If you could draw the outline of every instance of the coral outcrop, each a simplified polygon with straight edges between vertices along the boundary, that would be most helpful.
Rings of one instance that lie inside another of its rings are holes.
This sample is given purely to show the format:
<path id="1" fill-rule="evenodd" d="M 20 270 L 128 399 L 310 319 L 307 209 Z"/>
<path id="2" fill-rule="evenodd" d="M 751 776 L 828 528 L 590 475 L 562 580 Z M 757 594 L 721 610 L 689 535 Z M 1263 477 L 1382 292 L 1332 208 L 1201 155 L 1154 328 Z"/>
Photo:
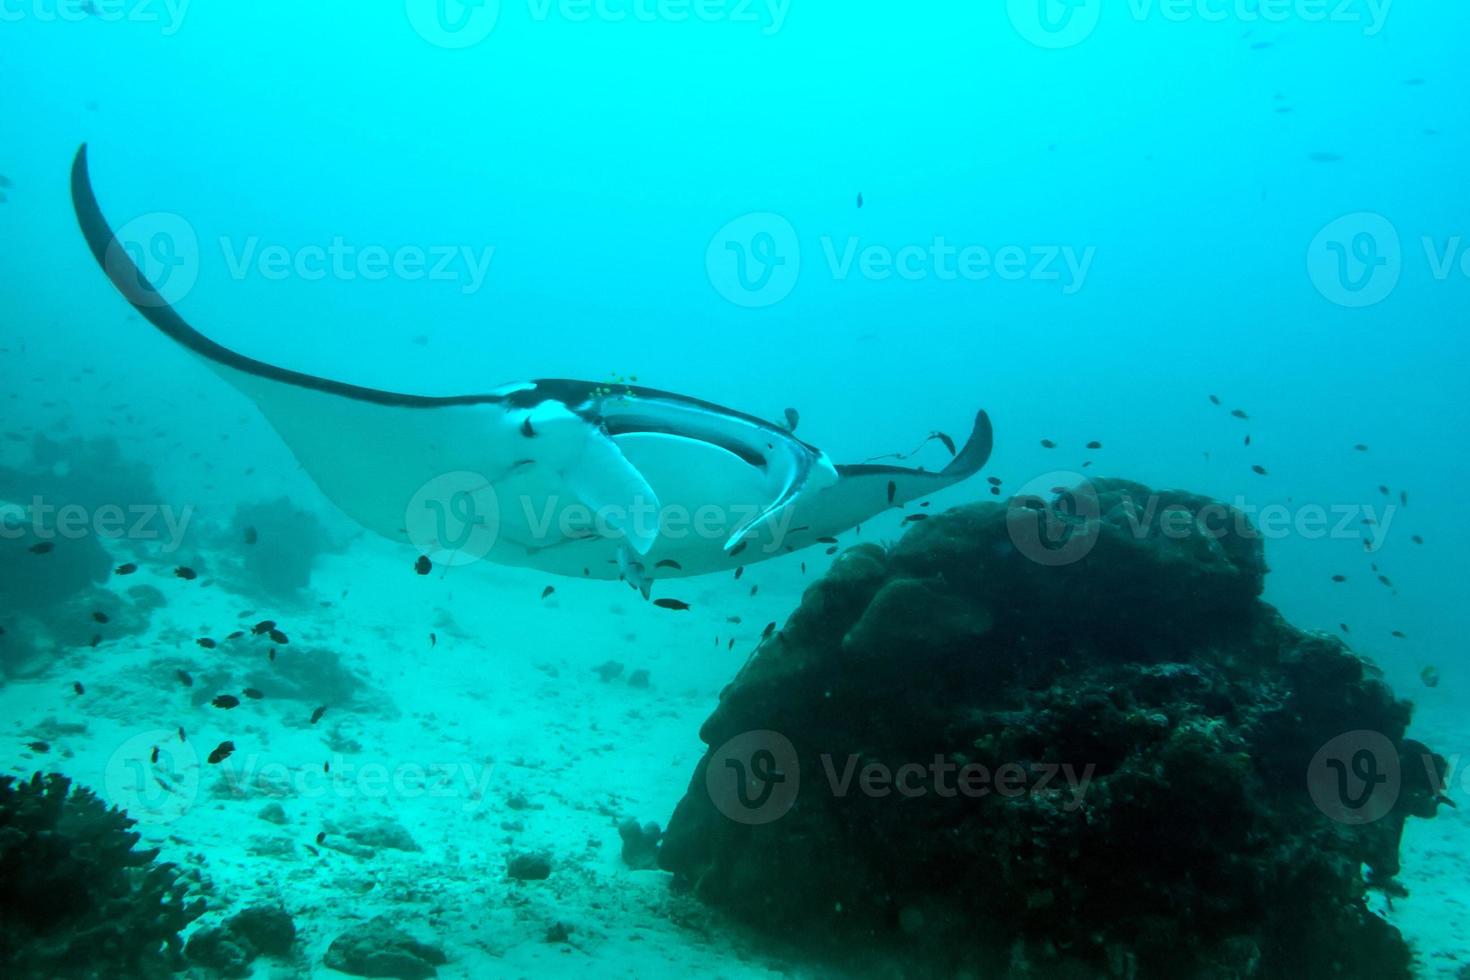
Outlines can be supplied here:
<path id="1" fill-rule="evenodd" d="M 155 863 L 156 851 L 135 849 L 140 836 L 130 829 L 134 823 L 120 810 L 108 807 L 89 790 L 73 787 L 65 776 L 37 774 L 27 782 L 0 775 L 0 973 L 13 980 L 99 980 L 116 977 L 165 978 L 182 965 L 180 931 L 204 911 L 203 900 L 186 901 L 186 884 L 180 881 L 174 865 Z"/>
<path id="2" fill-rule="evenodd" d="M 1397 930 L 1369 910 L 1366 891 L 1393 878 L 1404 819 L 1435 814 L 1444 761 L 1406 736 L 1411 705 L 1395 697 L 1374 668 L 1335 637 L 1294 629 L 1260 598 L 1266 573 L 1262 541 L 1241 513 L 1204 497 L 1100 480 L 1058 496 L 965 506 L 915 524 L 896 546 L 851 548 L 809 591 L 784 628 L 764 640 L 701 729 L 706 752 L 660 843 L 660 864 L 700 898 L 768 932 L 869 968 L 889 955 L 904 975 L 1089 978 L 1408 980 L 1411 956 Z"/>

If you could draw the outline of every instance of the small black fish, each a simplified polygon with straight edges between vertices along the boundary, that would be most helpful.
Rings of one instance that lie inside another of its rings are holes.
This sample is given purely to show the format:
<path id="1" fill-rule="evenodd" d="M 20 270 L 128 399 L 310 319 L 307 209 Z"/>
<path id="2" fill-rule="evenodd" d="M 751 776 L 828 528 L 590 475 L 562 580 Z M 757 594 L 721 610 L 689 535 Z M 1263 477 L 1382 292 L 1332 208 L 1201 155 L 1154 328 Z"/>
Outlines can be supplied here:
<path id="1" fill-rule="evenodd" d="M 896 486 L 896 482 L 890 480 L 887 485 L 887 502 L 891 505 L 894 501 L 897 487 Z"/>
<path id="2" fill-rule="evenodd" d="M 27 747 L 38 753 L 44 753 L 49 752 L 50 746 L 48 742 L 38 740 L 32 741 L 26 743 Z"/>
<path id="3" fill-rule="evenodd" d="M 437 637 L 436 633 L 431 631 L 429 635 L 430 642 L 431 648 L 436 647 L 437 643 Z"/>
<path id="4" fill-rule="evenodd" d="M 735 569 L 734 576 L 734 580 L 739 580 L 743 575 L 743 566 L 739 566 Z"/>
<path id="5" fill-rule="evenodd" d="M 271 647 L 268 654 L 268 659 L 270 662 L 274 662 L 277 656 L 275 647 Z"/>
<path id="6" fill-rule="evenodd" d="M 653 601 L 654 605 L 662 608 L 677 611 L 684 611 L 690 608 L 689 604 L 680 600 L 671 598 L 660 598 Z"/>
<path id="7" fill-rule="evenodd" d="M 544 600 L 555 592 L 555 587 L 548 585 L 543 590 L 540 597 Z"/>
<path id="8" fill-rule="evenodd" d="M 1332 581 L 1337 583 L 1346 582 L 1346 576 L 1341 574 L 1334 574 L 1332 577 Z"/>
<path id="9" fill-rule="evenodd" d="M 742 541 L 729 551 L 729 556 L 733 557 L 737 556 L 744 551 L 748 544 L 748 541 Z"/>
<path id="10" fill-rule="evenodd" d="M 1350 633 L 1350 629 L 1346 623 L 1341 623 L 1339 624 L 1341 631 L 1345 634 Z"/>
<path id="11" fill-rule="evenodd" d="M 242 538 L 245 545 L 255 545 L 258 541 L 258 531 L 253 527 L 246 527 L 243 532 Z"/>
<path id="12" fill-rule="evenodd" d="M 316 724 L 321 718 L 326 710 L 327 710 L 325 706 L 320 706 L 313 710 L 310 720 L 310 724 Z"/>
<path id="13" fill-rule="evenodd" d="M 176 676 L 185 687 L 192 687 L 194 682 L 192 676 L 187 670 L 180 669 L 176 671 Z"/>
<path id="14" fill-rule="evenodd" d="M 318 845 L 320 845 L 324 842 L 326 835 L 324 831 L 317 833 L 315 840 Z"/>
<path id="15" fill-rule="evenodd" d="M 1002 492 L 1000 486 L 992 486 L 989 488 L 991 495 L 996 496 L 1000 496 Z"/>
<path id="16" fill-rule="evenodd" d="M 94 634 L 89 641 L 89 646 L 93 648 L 99 646 L 103 638 L 100 634 Z"/>
<path id="17" fill-rule="evenodd" d="M 155 764 L 159 761 L 160 751 L 157 746 L 153 746 L 150 755 L 150 762 Z"/>
<path id="18" fill-rule="evenodd" d="M 864 199 L 863 194 L 859 192 L 856 198 L 856 204 L 857 208 L 861 209 L 864 204 Z"/>
<path id="19" fill-rule="evenodd" d="M 788 407 L 784 411 L 785 420 L 788 431 L 795 432 L 800 420 L 799 412 L 796 409 Z"/>
<path id="20" fill-rule="evenodd" d="M 245 688 L 242 692 L 244 696 L 250 699 L 255 700 L 263 699 L 264 695 L 261 691 L 255 688 Z"/>
<path id="21" fill-rule="evenodd" d="M 1421 535 L 1416 534 L 1411 536 L 1411 540 L 1415 543 L 1420 545 L 1424 544 L 1424 540 Z"/>
<path id="22" fill-rule="evenodd" d="M 825 550 L 825 554 L 829 556 L 837 553 L 839 549 L 836 545 L 830 546 Z"/>
<path id="23" fill-rule="evenodd" d="M 530 438 L 536 435 L 529 418 L 527 418 L 522 422 L 521 431 L 524 436 Z"/>
<path id="24" fill-rule="evenodd" d="M 196 640 L 196 644 L 202 648 L 207 649 L 215 649 L 217 646 L 217 642 L 211 638 L 207 637 L 201 637 Z"/>
<path id="25" fill-rule="evenodd" d="M 272 642 L 281 645 L 289 645 L 289 639 L 286 634 L 278 629 L 273 629 L 269 631 L 269 636 Z"/>
<path id="26" fill-rule="evenodd" d="M 1402 506 L 1407 506 L 1407 490 L 1400 490 L 1400 501 Z"/>
<path id="27" fill-rule="evenodd" d="M 125 563 L 116 567 L 114 574 L 124 576 L 133 574 L 138 570 L 138 566 L 134 563 Z"/>
<path id="28" fill-rule="evenodd" d="M 757 593 L 759 588 L 758 584 L 753 584 L 750 589 L 749 596 L 754 597 Z"/>
<path id="29" fill-rule="evenodd" d="M 1102 448 L 1102 442 L 1095 440 L 1086 443 L 1086 448 L 1090 450 L 1097 450 Z"/>
<path id="30" fill-rule="evenodd" d="M 655 568 L 672 568 L 678 570 L 682 570 L 682 566 L 676 561 L 672 559 L 662 559 L 656 563 Z"/>
<path id="31" fill-rule="evenodd" d="M 1049 439 L 1042 439 L 1040 443 L 1043 448 L 1050 449 L 1056 448 L 1056 443 Z"/>
<path id="32" fill-rule="evenodd" d="M 991 476 L 987 477 L 987 481 L 991 486 L 998 487 L 1002 484 L 1002 480 L 999 477 Z"/>
<path id="33" fill-rule="evenodd" d="M 211 703 L 215 707 L 227 710 L 235 708 L 240 704 L 240 700 L 235 696 L 227 694 L 222 694 L 214 698 Z"/>
<path id="34" fill-rule="evenodd" d="M 174 575 L 179 578 L 188 581 L 193 580 L 197 578 L 197 574 L 193 569 L 186 566 L 179 566 L 174 569 Z"/>
<path id="35" fill-rule="evenodd" d="M 738 616 L 729 616 L 726 618 L 726 622 L 732 624 L 739 625 L 742 621 L 742 617 Z"/>
<path id="36" fill-rule="evenodd" d="M 1391 492 L 1389 487 L 1385 485 L 1380 485 L 1378 489 L 1380 493 L 1385 496 L 1388 496 Z"/>
<path id="37" fill-rule="evenodd" d="M 1230 414 L 1237 419 L 1248 420 L 1250 417 L 1248 413 L 1241 409 L 1234 409 Z"/>
<path id="38" fill-rule="evenodd" d="M 227 640 L 233 640 L 238 639 L 245 635 L 243 631 L 238 630 L 232 632 L 227 636 Z"/>
<path id="39" fill-rule="evenodd" d="M 1247 434 L 1244 438 L 1244 446 L 1249 447 L 1251 444 L 1252 438 L 1250 434 Z"/>
<path id="40" fill-rule="evenodd" d="M 1378 579 L 1384 586 L 1392 588 L 1392 583 L 1390 579 L 1385 575 L 1379 574 Z"/>
<path id="41" fill-rule="evenodd" d="M 428 575 L 432 569 L 432 564 L 429 558 L 424 555 L 420 555 L 413 566 L 417 574 L 422 575 Z"/>
<path id="42" fill-rule="evenodd" d="M 85 686 L 80 682 L 78 681 L 73 683 L 73 688 L 75 693 L 80 696 L 85 694 Z"/>
<path id="43" fill-rule="evenodd" d="M 828 544 L 833 544 L 837 543 L 837 538 L 832 536 L 823 536 L 816 539 L 817 543 Z"/>
<path id="44" fill-rule="evenodd" d="M 272 620 L 263 620 L 252 627 L 250 632 L 254 635 L 262 635 L 270 632 L 276 628 L 276 622 Z"/>
<path id="45" fill-rule="evenodd" d="M 1365 444 L 1359 443 L 1354 446 L 1355 451 L 1362 452 L 1367 452 L 1369 447 Z"/>
<path id="46" fill-rule="evenodd" d="M 323 773 L 330 773 L 330 763 L 324 760 L 323 767 Z"/>
<path id="47" fill-rule="evenodd" d="M 211 764 L 217 764 L 228 758 L 235 750 L 235 744 L 231 741 L 226 740 L 220 743 L 208 756 L 208 762 Z"/>
<path id="48" fill-rule="evenodd" d="M 33 554 L 42 555 L 49 553 L 54 549 L 54 542 L 40 542 L 30 547 L 29 551 Z"/>
<path id="49" fill-rule="evenodd" d="M 776 628 L 776 622 L 772 621 L 762 630 L 762 640 L 768 639 L 774 632 Z"/>
<path id="50" fill-rule="evenodd" d="M 1393 630 L 1390 634 L 1396 638 L 1402 639 L 1406 638 L 1405 633 L 1399 630 Z"/>
<path id="51" fill-rule="evenodd" d="M 1422 682 L 1428 687 L 1434 688 L 1439 686 L 1440 676 L 1437 668 L 1431 666 L 1427 666 L 1422 669 L 1420 674 Z"/>
<path id="52" fill-rule="evenodd" d="M 1258 464 L 1251 466 L 1253 472 L 1259 475 L 1268 475 L 1266 468 Z"/>
<path id="53" fill-rule="evenodd" d="M 99 624 L 107 624 L 109 621 L 109 617 L 104 612 L 98 611 L 94 611 L 92 614 L 92 619 Z"/>
<path id="54" fill-rule="evenodd" d="M 1214 405 L 1218 406 L 1222 403 L 1219 397 L 1213 394 L 1208 396 L 1210 402 Z"/>
<path id="55" fill-rule="evenodd" d="M 928 515 L 919 513 L 907 515 L 903 520 L 902 523 L 908 523 L 922 521 L 927 519 Z"/>

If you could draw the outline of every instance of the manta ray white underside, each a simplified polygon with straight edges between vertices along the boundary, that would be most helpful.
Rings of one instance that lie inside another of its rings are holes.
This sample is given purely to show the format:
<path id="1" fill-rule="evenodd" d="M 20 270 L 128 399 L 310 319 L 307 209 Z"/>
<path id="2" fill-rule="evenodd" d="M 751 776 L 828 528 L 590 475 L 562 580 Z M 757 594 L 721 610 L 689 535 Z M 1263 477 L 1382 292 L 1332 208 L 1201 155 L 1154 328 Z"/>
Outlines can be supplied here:
<path id="1" fill-rule="evenodd" d="M 122 296 L 155 327 L 200 357 L 257 405 L 325 495 L 360 525 L 443 561 L 481 559 L 572 576 L 631 580 L 646 592 L 651 579 L 708 573 L 777 556 L 840 533 L 883 511 L 971 477 L 986 463 L 992 446 L 989 419 L 979 411 L 968 442 L 942 472 L 874 465 L 838 466 L 783 427 L 706 402 L 650 388 L 545 379 L 504 386 L 482 394 L 438 397 L 393 393 L 307 375 L 248 358 L 216 343 L 186 323 L 144 277 L 101 213 L 91 185 L 85 144 L 74 159 L 71 186 L 75 215 L 93 254 Z"/>

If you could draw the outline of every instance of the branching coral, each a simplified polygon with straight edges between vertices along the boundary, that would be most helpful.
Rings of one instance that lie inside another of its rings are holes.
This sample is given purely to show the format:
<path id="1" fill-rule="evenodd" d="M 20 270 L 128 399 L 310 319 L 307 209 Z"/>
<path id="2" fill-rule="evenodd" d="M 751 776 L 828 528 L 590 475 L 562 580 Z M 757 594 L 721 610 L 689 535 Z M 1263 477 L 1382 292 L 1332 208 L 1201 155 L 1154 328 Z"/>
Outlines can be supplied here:
<path id="1" fill-rule="evenodd" d="M 169 976 L 180 962 L 180 930 L 205 910 L 203 900 L 188 901 L 174 865 L 155 863 L 157 850 L 136 850 L 140 835 L 130 829 L 135 822 L 84 788 L 74 788 L 65 776 L 37 774 L 28 781 L 0 776 L 0 972 L 14 980 Z"/>

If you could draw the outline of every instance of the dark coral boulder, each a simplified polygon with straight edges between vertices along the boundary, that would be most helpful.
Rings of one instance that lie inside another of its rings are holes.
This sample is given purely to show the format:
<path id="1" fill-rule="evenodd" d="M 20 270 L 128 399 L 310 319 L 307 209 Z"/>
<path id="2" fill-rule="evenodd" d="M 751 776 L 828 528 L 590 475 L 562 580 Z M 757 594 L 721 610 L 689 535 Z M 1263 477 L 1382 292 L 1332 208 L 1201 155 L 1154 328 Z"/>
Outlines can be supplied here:
<path id="1" fill-rule="evenodd" d="M 28 781 L 0 775 L 0 975 L 17 980 L 97 980 L 116 977 L 165 978 L 183 966 L 180 931 L 205 911 L 203 900 L 187 898 L 187 883 L 172 864 L 154 862 L 158 851 L 136 849 L 140 838 L 127 814 L 108 806 L 87 789 L 72 786 L 66 776 L 37 774 Z"/>
<path id="2" fill-rule="evenodd" d="M 1411 709 L 1337 638 L 1295 630 L 1260 599 L 1266 570 L 1262 540 L 1240 512 L 1204 497 L 1113 480 L 1052 495 L 962 507 L 917 524 L 891 549 L 866 544 L 845 552 L 729 685 L 700 734 L 709 747 L 660 844 L 660 864 L 700 898 L 774 935 L 866 969 L 891 961 L 896 975 L 1224 980 L 1228 978 L 1408 978 L 1410 953 L 1397 931 L 1369 910 L 1366 889 L 1398 872 L 1398 836 L 1408 815 L 1433 816 L 1443 762 L 1406 735 Z M 1339 788 L 1334 777 L 1362 772 L 1365 764 L 1386 777 Z"/>

